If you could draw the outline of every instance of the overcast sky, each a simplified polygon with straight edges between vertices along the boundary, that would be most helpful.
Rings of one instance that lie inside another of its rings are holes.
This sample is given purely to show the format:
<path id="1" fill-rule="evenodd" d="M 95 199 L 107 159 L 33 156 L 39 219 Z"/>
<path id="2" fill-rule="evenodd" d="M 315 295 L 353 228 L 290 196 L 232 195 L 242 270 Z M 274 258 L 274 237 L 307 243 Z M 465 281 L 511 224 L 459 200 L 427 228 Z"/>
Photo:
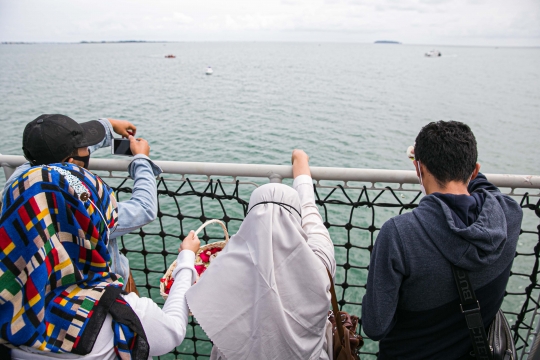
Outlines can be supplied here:
<path id="1" fill-rule="evenodd" d="M 370 43 L 376 40 L 394 40 L 409 44 L 510 46 L 540 46 L 540 0 L 129 0 L 0 0 L 0 41 L 53 42 L 68 42 L 113 40 L 218 41 L 272 41 L 355 42 Z"/>

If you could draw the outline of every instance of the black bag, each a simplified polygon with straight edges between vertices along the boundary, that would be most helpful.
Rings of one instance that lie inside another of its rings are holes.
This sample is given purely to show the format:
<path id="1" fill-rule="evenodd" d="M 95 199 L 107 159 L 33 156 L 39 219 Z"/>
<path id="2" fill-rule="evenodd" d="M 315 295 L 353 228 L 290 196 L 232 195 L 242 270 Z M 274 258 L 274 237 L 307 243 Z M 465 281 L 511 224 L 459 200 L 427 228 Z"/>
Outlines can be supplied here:
<path id="1" fill-rule="evenodd" d="M 515 346 L 509 324 L 504 314 L 500 308 L 488 330 L 488 341 L 491 348 L 494 360 L 512 360 L 517 358 Z"/>
<path id="2" fill-rule="evenodd" d="M 478 360 L 513 360 L 517 359 L 517 355 L 510 328 L 504 314 L 500 308 L 497 313 L 489 329 L 488 335 L 486 335 L 480 311 L 480 305 L 476 297 L 468 276 L 468 272 L 462 269 L 452 265 L 453 274 L 455 279 L 461 301 L 460 308 L 465 317 L 473 345 L 474 355 Z"/>

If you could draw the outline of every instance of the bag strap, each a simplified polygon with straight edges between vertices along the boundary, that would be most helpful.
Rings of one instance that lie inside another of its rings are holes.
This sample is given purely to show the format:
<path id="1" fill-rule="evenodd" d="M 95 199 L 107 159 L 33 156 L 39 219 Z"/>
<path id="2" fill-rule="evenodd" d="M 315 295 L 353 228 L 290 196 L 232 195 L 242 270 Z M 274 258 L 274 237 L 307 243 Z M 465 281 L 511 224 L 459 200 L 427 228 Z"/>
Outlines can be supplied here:
<path id="1" fill-rule="evenodd" d="M 493 356 L 488 342 L 480 310 L 480 306 L 468 276 L 468 272 L 462 269 L 457 267 L 452 264 L 452 270 L 461 301 L 460 308 L 462 313 L 464 314 L 475 354 L 476 359 L 481 360 L 492 360 Z"/>
<path id="2" fill-rule="evenodd" d="M 327 269 L 326 269 L 329 277 L 330 283 L 331 300 L 333 312 L 334 314 L 334 319 L 336 319 L 336 325 L 339 336 L 340 341 L 342 345 L 343 347 L 344 345 L 344 336 L 343 325 L 341 315 L 339 311 L 336 294 L 335 291 L 333 279 L 331 274 L 329 270 Z"/>

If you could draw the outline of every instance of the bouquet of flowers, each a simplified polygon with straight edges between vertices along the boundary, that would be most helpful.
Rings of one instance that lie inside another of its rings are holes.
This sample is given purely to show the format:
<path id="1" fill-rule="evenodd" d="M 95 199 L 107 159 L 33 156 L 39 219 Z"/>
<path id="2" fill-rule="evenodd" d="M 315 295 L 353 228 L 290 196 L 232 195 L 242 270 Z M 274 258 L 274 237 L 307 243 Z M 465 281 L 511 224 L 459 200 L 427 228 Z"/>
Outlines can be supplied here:
<path id="1" fill-rule="evenodd" d="M 195 231 L 195 235 L 196 235 L 209 224 L 217 223 L 222 227 L 225 236 L 225 240 L 208 244 L 201 246 L 199 250 L 196 254 L 194 266 L 198 275 L 197 277 L 197 281 L 211 263 L 214 258 L 219 254 L 228 242 L 229 238 L 228 232 L 225 225 L 222 221 L 215 219 L 211 220 L 208 220 Z M 176 259 L 171 265 L 160 281 L 160 294 L 166 301 L 170 290 L 174 281 L 172 274 L 176 266 Z"/>

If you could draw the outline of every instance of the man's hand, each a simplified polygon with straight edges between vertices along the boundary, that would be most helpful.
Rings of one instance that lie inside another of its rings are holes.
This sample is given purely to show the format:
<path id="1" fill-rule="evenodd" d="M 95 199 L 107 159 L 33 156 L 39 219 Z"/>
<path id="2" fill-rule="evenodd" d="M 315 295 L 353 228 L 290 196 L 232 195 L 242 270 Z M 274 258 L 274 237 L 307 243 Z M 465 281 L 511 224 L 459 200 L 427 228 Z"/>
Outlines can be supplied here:
<path id="1" fill-rule="evenodd" d="M 309 165 L 309 157 L 302 149 L 296 149 L 292 151 L 291 161 L 293 168 L 293 179 L 300 175 L 307 175 L 311 176 Z"/>
<path id="2" fill-rule="evenodd" d="M 200 242 L 199 238 L 195 235 L 194 231 L 192 230 L 183 240 L 179 249 L 179 252 L 183 250 L 190 250 L 194 252 L 196 254 L 200 247 Z"/>
<path id="3" fill-rule="evenodd" d="M 136 139 L 136 138 L 130 135 L 128 137 L 130 141 L 130 148 L 133 154 L 133 155 L 142 154 L 149 156 L 150 152 L 150 147 L 147 141 L 141 138 Z"/>
<path id="4" fill-rule="evenodd" d="M 127 138 L 129 135 L 133 135 L 133 137 L 136 133 L 136 126 L 129 122 L 130 121 L 113 119 L 110 118 L 108 119 L 112 126 L 115 133 Z"/>

